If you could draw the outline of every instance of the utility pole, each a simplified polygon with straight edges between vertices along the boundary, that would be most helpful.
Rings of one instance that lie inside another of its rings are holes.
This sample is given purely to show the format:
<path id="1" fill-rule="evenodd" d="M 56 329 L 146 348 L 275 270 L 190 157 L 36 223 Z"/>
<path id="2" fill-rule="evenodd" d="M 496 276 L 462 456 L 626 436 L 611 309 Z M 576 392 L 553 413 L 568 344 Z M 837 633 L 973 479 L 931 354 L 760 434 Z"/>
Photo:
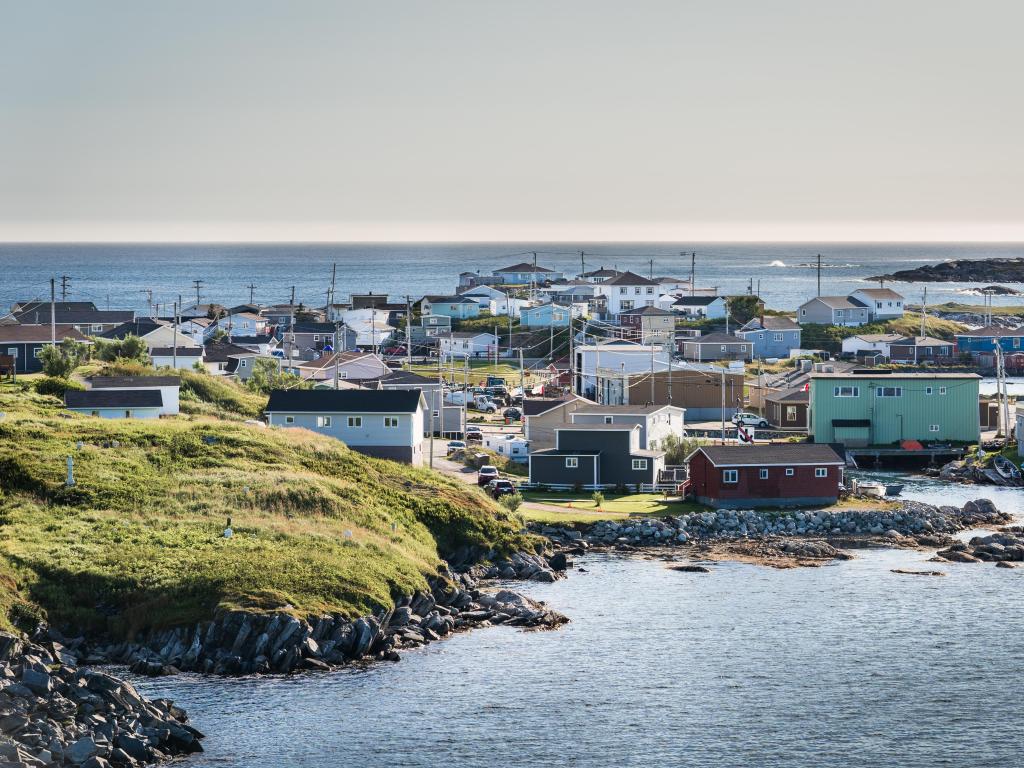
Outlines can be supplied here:
<path id="1" fill-rule="evenodd" d="M 569 359 L 568 370 L 570 382 L 570 394 L 575 394 L 575 375 L 574 371 L 575 365 L 574 342 L 574 320 L 570 311 L 568 329 L 568 345 Z"/>
<path id="2" fill-rule="evenodd" d="M 412 361 L 412 354 L 411 349 L 412 345 L 411 330 L 411 297 L 406 295 L 407 312 L 406 313 L 406 355 L 407 367 L 411 369 Z"/>
<path id="3" fill-rule="evenodd" d="M 51 336 L 51 344 L 56 345 L 56 334 L 55 311 L 55 279 L 51 277 L 50 282 L 51 293 L 50 312 Z"/>
<path id="4" fill-rule="evenodd" d="M 925 285 L 923 292 L 921 316 L 921 327 L 920 334 L 923 338 L 926 334 L 926 325 L 927 303 L 927 288 Z"/>
<path id="5" fill-rule="evenodd" d="M 651 351 L 650 358 L 650 403 L 653 407 L 655 396 L 655 382 L 654 378 L 655 368 L 655 345 L 652 340 L 650 344 Z"/>
<path id="6" fill-rule="evenodd" d="M 585 256 L 584 251 L 580 250 L 581 266 L 581 277 L 586 273 L 585 262 Z"/>
<path id="7" fill-rule="evenodd" d="M 821 295 L 821 256 L 819 253 L 817 256 L 817 296 L 820 297 Z"/>
<path id="8" fill-rule="evenodd" d="M 549 326 L 549 360 L 553 361 L 553 352 L 554 330 L 554 322 L 551 322 Z M 571 317 L 571 305 L 570 307 L 570 319 Z"/>
<path id="9" fill-rule="evenodd" d="M 498 364 L 499 352 L 500 338 L 498 334 L 499 327 L 496 325 L 494 328 L 495 343 L 494 346 L 494 363 L 495 369 Z M 511 331 L 509 343 L 511 344 Z"/>
<path id="10" fill-rule="evenodd" d="M 654 273 L 653 266 L 653 258 L 651 258 L 649 262 L 649 279 L 653 280 L 653 271 Z"/>
<path id="11" fill-rule="evenodd" d="M 196 307 L 198 308 L 201 302 L 201 297 L 200 290 L 202 286 L 203 281 L 197 279 L 192 281 L 194 285 L 196 293 Z"/>
<path id="12" fill-rule="evenodd" d="M 691 252 L 691 273 L 690 277 L 691 285 L 691 297 L 695 292 L 695 252 Z"/>
<path id="13" fill-rule="evenodd" d="M 328 312 L 329 314 L 331 304 L 335 303 L 336 271 L 336 263 L 332 263 L 332 274 L 328 305 Z"/>
<path id="14" fill-rule="evenodd" d="M 149 317 L 153 318 L 153 293 L 152 289 L 143 289 L 138 291 L 147 295 L 147 304 Z"/>
<path id="15" fill-rule="evenodd" d="M 524 401 L 526 397 L 525 386 L 525 376 L 524 359 L 523 350 L 520 346 L 519 350 L 520 374 L 520 382 L 521 396 Z"/>
<path id="16" fill-rule="evenodd" d="M 535 301 L 537 268 L 537 253 L 532 251 L 533 259 L 533 270 L 531 274 L 531 283 L 530 300 L 531 302 Z M 510 335 L 511 333 L 511 319 L 510 321 Z M 510 336 L 510 344 L 511 342 L 511 334 Z"/>
<path id="17" fill-rule="evenodd" d="M 286 356 L 291 367 L 294 339 L 294 331 L 295 313 L 294 309 L 295 291 L 295 286 L 292 285 L 289 306 L 289 329 L 288 338 L 286 346 Z"/>
<path id="18" fill-rule="evenodd" d="M 69 283 L 71 279 L 68 275 L 62 275 L 60 279 L 61 279 L 61 298 L 62 302 L 66 301 L 69 291 Z"/>
<path id="19" fill-rule="evenodd" d="M 251 282 L 248 286 L 244 286 L 249 289 L 250 295 L 249 304 L 252 305 L 254 304 L 254 292 L 257 286 L 252 283 Z"/>
<path id="20" fill-rule="evenodd" d="M 469 352 L 467 348 L 464 357 L 464 386 L 462 430 L 463 439 L 465 436 L 468 419 L 468 402 L 470 389 L 469 384 Z"/>
<path id="21" fill-rule="evenodd" d="M 726 400 L 726 395 L 725 368 L 720 366 L 721 382 L 720 386 L 721 388 L 721 444 L 726 445 L 726 428 L 725 424 Z"/>
<path id="22" fill-rule="evenodd" d="M 178 302 L 174 302 L 173 310 L 174 314 L 174 318 L 172 342 L 172 366 L 176 371 L 177 367 L 177 359 L 176 355 L 177 343 L 178 317 L 178 309 L 179 305 Z"/>

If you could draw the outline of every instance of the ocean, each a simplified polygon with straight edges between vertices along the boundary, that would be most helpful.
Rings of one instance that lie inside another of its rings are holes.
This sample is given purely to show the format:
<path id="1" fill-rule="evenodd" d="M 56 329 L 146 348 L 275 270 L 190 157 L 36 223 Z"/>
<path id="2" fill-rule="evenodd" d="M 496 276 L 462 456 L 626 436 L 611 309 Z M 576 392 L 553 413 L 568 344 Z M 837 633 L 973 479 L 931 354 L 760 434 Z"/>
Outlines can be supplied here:
<path id="1" fill-rule="evenodd" d="M 460 271 L 489 271 L 533 258 L 534 250 L 540 265 L 577 274 L 583 262 L 588 270 L 605 266 L 647 274 L 661 275 L 687 277 L 696 252 L 696 284 L 731 294 L 758 291 L 770 308 L 793 309 L 817 293 L 816 255 L 822 254 L 822 294 L 848 294 L 874 275 L 946 260 L 1024 256 L 1024 244 L 957 244 L 615 243 L 441 243 L 140 244 L 0 244 L 0 307 L 6 308 L 15 301 L 49 297 L 49 279 L 56 278 L 60 298 L 61 276 L 68 276 L 68 300 L 91 300 L 100 308 L 130 308 L 148 312 L 148 291 L 163 312 L 180 294 L 186 303 L 195 301 L 197 279 L 201 301 L 232 305 L 252 300 L 266 304 L 288 302 L 293 285 L 297 302 L 322 307 L 331 284 L 332 266 L 337 264 L 336 295 L 341 301 L 351 293 L 380 292 L 396 298 L 454 292 Z M 980 284 L 931 284 L 927 285 L 929 305 L 950 301 L 979 302 L 970 292 Z M 913 303 L 921 302 L 925 284 L 892 284 Z M 1019 304 L 1019 297 L 995 297 L 996 304 Z"/>

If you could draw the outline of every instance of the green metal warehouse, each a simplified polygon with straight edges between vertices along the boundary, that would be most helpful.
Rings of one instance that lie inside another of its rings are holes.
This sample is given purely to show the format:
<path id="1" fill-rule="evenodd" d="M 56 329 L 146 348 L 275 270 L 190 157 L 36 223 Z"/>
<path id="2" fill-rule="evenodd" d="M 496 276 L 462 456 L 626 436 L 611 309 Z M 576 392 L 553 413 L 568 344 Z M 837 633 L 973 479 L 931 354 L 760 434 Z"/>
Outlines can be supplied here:
<path id="1" fill-rule="evenodd" d="M 925 442 L 977 442 L 980 434 L 979 413 L 979 375 L 966 373 L 905 373 L 874 369 L 860 369 L 844 373 L 812 374 L 810 385 L 809 431 L 815 442 L 841 443 L 848 447 L 884 446 L 897 444 L 904 439 Z"/>

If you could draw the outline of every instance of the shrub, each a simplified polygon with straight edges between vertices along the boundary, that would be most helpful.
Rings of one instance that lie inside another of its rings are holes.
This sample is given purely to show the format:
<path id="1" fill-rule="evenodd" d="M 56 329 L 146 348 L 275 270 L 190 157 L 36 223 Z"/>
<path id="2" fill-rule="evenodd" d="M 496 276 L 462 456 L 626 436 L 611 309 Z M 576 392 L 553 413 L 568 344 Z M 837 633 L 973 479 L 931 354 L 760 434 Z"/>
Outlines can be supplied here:
<path id="1" fill-rule="evenodd" d="M 500 498 L 500 504 L 506 508 L 509 512 L 515 514 L 523 502 L 523 497 L 519 492 L 514 493 L 505 495 Z"/>
<path id="2" fill-rule="evenodd" d="M 87 345 L 66 337 L 59 345 L 47 345 L 40 351 L 39 355 L 45 375 L 56 378 L 67 378 L 87 356 Z"/>
<path id="3" fill-rule="evenodd" d="M 62 398 L 67 390 L 83 390 L 84 388 L 80 383 L 66 378 L 61 378 L 48 376 L 34 382 L 33 387 L 38 394 L 45 395 L 50 395 Z"/>
<path id="4" fill-rule="evenodd" d="M 602 508 L 605 501 L 604 494 L 600 491 L 594 491 L 591 497 L 595 505 L 598 509 Z"/>
<path id="5" fill-rule="evenodd" d="M 103 362 L 113 362 L 118 360 L 144 362 L 148 361 L 147 346 L 144 340 L 137 336 L 129 334 L 122 339 L 116 340 L 94 339 L 94 350 L 97 357 Z"/>

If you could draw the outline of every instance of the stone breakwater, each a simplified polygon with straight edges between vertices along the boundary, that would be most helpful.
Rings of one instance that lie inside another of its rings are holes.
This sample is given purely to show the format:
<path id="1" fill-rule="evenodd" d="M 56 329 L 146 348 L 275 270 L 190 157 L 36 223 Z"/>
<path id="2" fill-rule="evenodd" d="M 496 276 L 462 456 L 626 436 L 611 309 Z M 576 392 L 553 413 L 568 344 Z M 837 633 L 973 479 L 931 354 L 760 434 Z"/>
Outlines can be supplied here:
<path id="1" fill-rule="evenodd" d="M 975 536 L 968 542 L 956 542 L 949 547 L 938 552 L 933 560 L 964 563 L 993 562 L 999 567 L 1010 568 L 1016 567 L 1016 563 L 1024 562 L 1024 528 L 1016 526 L 1007 528 L 999 532 L 983 536 Z"/>
<path id="2" fill-rule="evenodd" d="M 122 663 L 138 674 L 156 676 L 186 671 L 220 675 L 283 673 L 305 670 L 326 670 L 361 660 L 399 661 L 400 652 L 435 641 L 459 631 L 498 624 L 528 628 L 555 628 L 569 619 L 536 601 L 508 590 L 484 591 L 479 580 L 482 575 L 550 582 L 562 576 L 567 564 L 564 554 L 547 557 L 521 552 L 490 566 L 478 565 L 459 575 L 446 570 L 430 583 L 430 590 L 397 599 L 395 608 L 352 620 L 336 614 L 299 618 L 288 612 L 263 613 L 241 610 L 225 611 L 211 620 L 151 633 L 129 642 L 93 646 L 89 650 L 90 663 Z"/>
<path id="3" fill-rule="evenodd" d="M 77 643 L 66 645 L 50 634 L 28 643 L 13 635 L 0 632 L 0 766 L 107 768 L 111 766 L 139 766 L 202 750 L 200 742 L 204 735 L 188 725 L 186 713 L 167 699 L 146 700 L 129 683 L 99 671 L 78 670 Z"/>
<path id="4" fill-rule="evenodd" d="M 1012 517 L 998 510 L 989 499 L 968 501 L 962 508 L 905 501 L 896 509 L 863 511 L 816 511 L 754 510 L 693 512 L 674 516 L 598 522 L 578 529 L 545 525 L 536 527 L 537 532 L 566 547 L 581 546 L 626 550 L 639 547 L 701 545 L 714 542 L 775 541 L 777 550 L 799 557 L 818 559 L 839 556 L 839 552 L 829 541 L 845 545 L 854 545 L 863 540 L 877 538 L 898 546 L 946 546 L 951 543 L 950 534 L 975 527 L 1007 524 Z M 796 537 L 819 538 L 823 541 L 801 541 Z"/>

